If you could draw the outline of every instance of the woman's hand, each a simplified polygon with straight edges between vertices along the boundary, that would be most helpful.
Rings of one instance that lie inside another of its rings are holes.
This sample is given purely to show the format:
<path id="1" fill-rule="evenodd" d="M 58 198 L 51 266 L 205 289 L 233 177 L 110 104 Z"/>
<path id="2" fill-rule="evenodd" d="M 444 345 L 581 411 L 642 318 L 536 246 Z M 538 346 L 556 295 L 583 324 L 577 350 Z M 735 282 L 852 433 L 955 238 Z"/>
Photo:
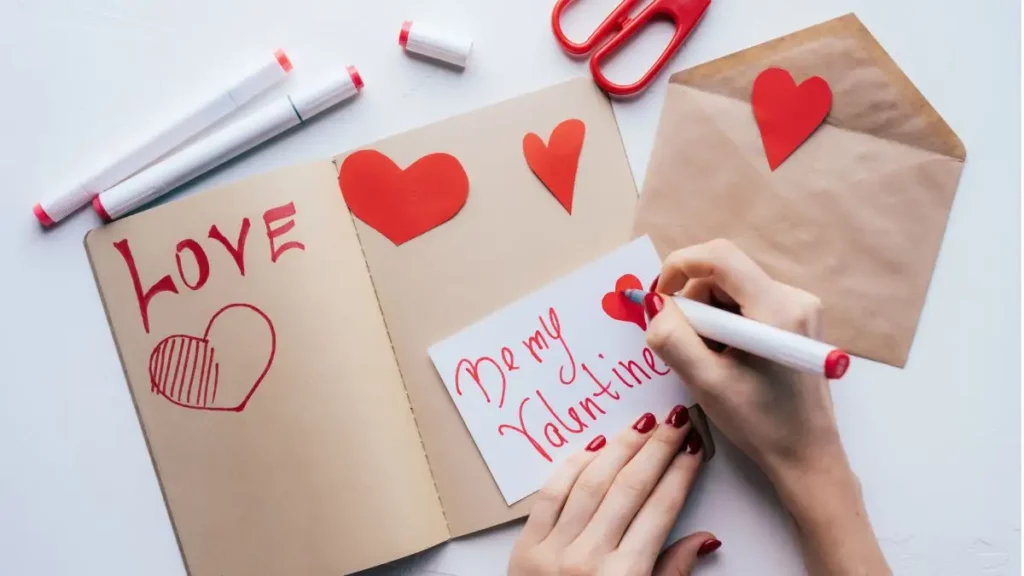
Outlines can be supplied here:
<path id="1" fill-rule="evenodd" d="M 659 553 L 683 506 L 702 465 L 702 444 L 699 434 L 691 429 L 687 409 L 677 405 L 660 426 L 652 413 L 644 414 L 633 426 L 608 443 L 602 435 L 595 438 L 584 451 L 571 456 L 538 493 L 529 518 L 513 551 L 509 567 L 510 576 L 569 576 L 598 575 L 621 576 L 642 575 L 683 576 L 689 574 L 698 557 L 716 550 L 721 544 L 711 533 L 703 532 L 692 534 Z"/>
<path id="2" fill-rule="evenodd" d="M 747 354 L 703 341 L 693 330 L 674 301 L 651 292 L 645 299 L 645 310 L 649 318 L 647 345 L 685 380 L 691 392 L 717 427 L 765 471 L 796 522 L 808 567 L 812 574 L 890 574 L 866 516 L 859 484 L 849 465 L 839 437 L 828 382 L 823 376 L 799 372 Z M 750 258 L 727 240 L 717 240 L 676 251 L 668 257 L 651 291 L 682 296 L 732 310 L 754 320 L 819 339 L 822 327 L 820 300 L 809 293 L 773 280 Z"/>
<path id="3" fill-rule="evenodd" d="M 719 429 L 757 463 L 772 478 L 795 471 L 800 472 L 824 462 L 830 465 L 845 460 L 834 415 L 832 399 L 827 381 L 822 376 L 793 370 L 737 350 L 721 350 L 705 344 L 689 325 L 680 310 L 671 299 L 651 293 L 644 304 L 650 320 L 647 344 L 688 383 L 690 391 Z M 817 339 L 821 336 L 821 304 L 818 298 L 804 291 L 773 280 L 744 253 L 728 241 L 717 240 L 676 251 L 667 258 L 652 293 L 674 294 L 732 310 L 755 320 Z"/>

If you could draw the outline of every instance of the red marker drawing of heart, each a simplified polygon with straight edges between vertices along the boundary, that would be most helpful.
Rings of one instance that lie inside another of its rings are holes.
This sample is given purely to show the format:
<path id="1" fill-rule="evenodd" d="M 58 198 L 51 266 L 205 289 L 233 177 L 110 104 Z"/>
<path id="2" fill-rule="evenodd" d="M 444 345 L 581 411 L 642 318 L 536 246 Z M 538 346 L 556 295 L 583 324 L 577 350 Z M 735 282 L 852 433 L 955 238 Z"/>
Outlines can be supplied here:
<path id="1" fill-rule="evenodd" d="M 634 289 L 643 290 L 643 285 L 637 277 L 631 274 L 627 274 L 620 277 L 616 282 L 615 291 L 606 293 L 602 299 L 602 307 L 605 313 L 613 319 L 621 321 L 634 323 L 644 331 L 647 327 L 645 314 L 642 305 L 630 301 L 622 292 L 628 289 Z"/>
<path id="2" fill-rule="evenodd" d="M 801 146 L 826 119 L 832 104 L 832 91 L 825 80 L 816 76 L 808 78 L 798 86 L 788 71 L 778 68 L 768 68 L 759 74 L 753 84 L 751 100 L 753 111 L 761 136 L 769 167 L 773 171 Z"/>
<path id="3" fill-rule="evenodd" d="M 234 303 L 223 307 L 212 316 L 202 336 L 179 334 L 166 337 L 154 347 L 149 360 L 149 373 L 152 392 L 159 394 L 172 403 L 185 408 L 200 410 L 242 412 L 270 369 L 276 352 L 276 333 L 270 318 L 260 309 L 250 304 Z"/>

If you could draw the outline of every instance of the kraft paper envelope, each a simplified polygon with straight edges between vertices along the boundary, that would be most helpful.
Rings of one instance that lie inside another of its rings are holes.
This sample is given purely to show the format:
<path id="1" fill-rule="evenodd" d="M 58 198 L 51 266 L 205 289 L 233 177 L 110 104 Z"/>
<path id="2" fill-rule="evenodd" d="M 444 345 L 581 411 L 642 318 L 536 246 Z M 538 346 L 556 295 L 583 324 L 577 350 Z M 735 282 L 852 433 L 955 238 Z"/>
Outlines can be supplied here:
<path id="1" fill-rule="evenodd" d="M 634 235 L 649 234 L 662 257 L 673 250 L 719 237 L 732 239 L 777 279 L 820 295 L 825 308 L 825 339 L 855 354 L 901 367 L 906 363 L 966 155 L 960 140 L 893 62 L 855 16 L 851 14 L 672 75 L 635 222 Z M 768 66 L 788 69 L 798 84 L 810 76 L 822 76 L 832 88 L 834 102 L 825 123 L 774 172 L 770 172 L 750 103 L 752 80 Z"/>

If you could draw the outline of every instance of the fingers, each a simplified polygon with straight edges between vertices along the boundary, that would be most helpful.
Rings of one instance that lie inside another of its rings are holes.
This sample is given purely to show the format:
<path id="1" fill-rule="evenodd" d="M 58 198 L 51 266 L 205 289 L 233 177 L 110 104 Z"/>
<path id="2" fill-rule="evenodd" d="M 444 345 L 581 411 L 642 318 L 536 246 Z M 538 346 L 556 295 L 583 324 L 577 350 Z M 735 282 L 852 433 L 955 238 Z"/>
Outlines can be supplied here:
<path id="1" fill-rule="evenodd" d="M 655 316 L 649 318 L 646 340 L 648 346 L 689 384 L 693 386 L 700 386 L 703 382 L 711 380 L 711 375 L 722 368 L 723 359 L 708 348 L 686 320 L 681 310 L 671 298 L 664 298 L 657 294 L 649 294 L 647 299 L 659 301 L 660 310 L 656 311 L 647 305 L 649 317 L 653 311 Z"/>
<path id="2" fill-rule="evenodd" d="M 630 524 L 659 482 L 666 470 L 683 447 L 687 434 L 690 430 L 689 416 L 685 406 L 677 405 L 668 415 L 664 424 L 659 425 L 640 450 L 617 475 L 591 521 L 576 541 L 585 549 L 609 551 L 616 548 Z M 664 542 L 667 531 L 658 542 Z M 649 557 L 654 558 L 657 549 Z"/>
<path id="3" fill-rule="evenodd" d="M 687 437 L 684 449 L 676 454 L 649 497 L 639 510 L 621 540 L 619 551 L 637 558 L 655 558 L 670 532 L 701 469 L 703 458 L 700 436 L 695 429 L 691 429 Z"/>
<path id="4" fill-rule="evenodd" d="M 678 250 L 669 255 L 664 262 L 658 286 L 658 293 L 674 294 L 682 290 L 690 279 L 708 278 L 734 301 L 741 306 L 745 306 L 773 281 L 753 260 L 728 240 L 717 239 L 706 243 L 692 246 Z"/>
<path id="5" fill-rule="evenodd" d="M 597 455 L 595 451 L 585 450 L 568 457 L 539 491 L 536 496 L 528 519 L 521 535 L 521 540 L 534 543 L 543 540 L 552 530 L 575 483 L 582 472 L 594 459 Z M 590 445 L 595 446 L 599 443 L 596 438 Z"/>
<path id="6" fill-rule="evenodd" d="M 558 544 L 568 544 L 577 538 L 590 521 L 618 473 L 642 448 L 656 425 L 655 417 L 648 413 L 641 417 L 633 427 L 622 432 L 597 453 L 596 457 L 579 475 L 548 538 Z"/>
<path id="7" fill-rule="evenodd" d="M 699 557 L 703 557 L 718 549 L 722 544 L 709 532 L 699 532 L 690 535 L 673 544 L 662 553 L 657 562 L 651 576 L 689 576 Z"/>

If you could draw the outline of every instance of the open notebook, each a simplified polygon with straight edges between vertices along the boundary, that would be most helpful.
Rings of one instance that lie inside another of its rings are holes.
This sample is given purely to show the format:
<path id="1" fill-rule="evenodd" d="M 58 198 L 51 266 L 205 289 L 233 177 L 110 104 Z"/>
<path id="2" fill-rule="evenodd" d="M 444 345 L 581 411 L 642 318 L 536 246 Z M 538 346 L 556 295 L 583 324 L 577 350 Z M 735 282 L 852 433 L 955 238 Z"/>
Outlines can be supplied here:
<path id="1" fill-rule="evenodd" d="M 368 145 L 404 169 L 431 153 L 451 154 L 462 166 L 469 184 L 464 206 L 448 221 L 396 244 L 379 229 L 401 235 L 378 221 L 376 228 L 353 216 L 340 191 L 338 169 L 351 154 L 258 176 L 164 205 L 90 232 L 86 245 L 133 398 L 188 570 L 195 575 L 336 574 L 364 569 L 527 514 L 530 499 L 507 506 L 426 352 L 429 346 L 507 304 L 628 241 L 637 195 L 609 102 L 588 79 L 579 79 Z M 582 121 L 586 130 L 570 204 L 547 189 L 524 160 L 524 135 L 533 131 L 543 139 L 568 118 Z M 371 172 L 362 183 L 392 176 Z M 428 202 L 426 213 L 445 208 Z M 439 167 L 431 181 L 445 181 Z"/>

